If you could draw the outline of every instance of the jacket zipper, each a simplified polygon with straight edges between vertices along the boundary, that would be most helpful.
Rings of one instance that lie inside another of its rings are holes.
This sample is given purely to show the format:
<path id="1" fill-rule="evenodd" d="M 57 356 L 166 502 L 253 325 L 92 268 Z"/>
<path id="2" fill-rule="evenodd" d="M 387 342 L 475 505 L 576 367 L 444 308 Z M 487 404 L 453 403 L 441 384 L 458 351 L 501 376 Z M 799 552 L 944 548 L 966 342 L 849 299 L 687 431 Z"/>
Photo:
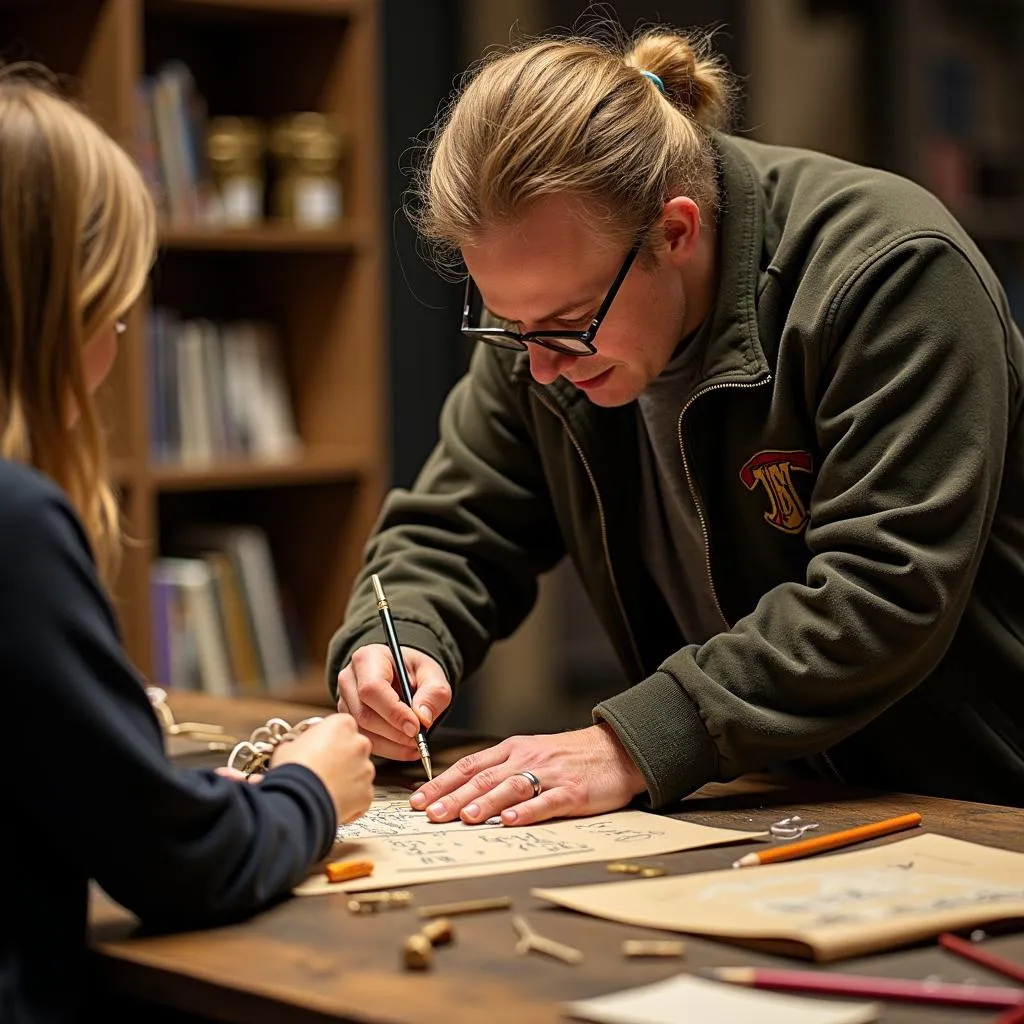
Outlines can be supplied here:
<path id="1" fill-rule="evenodd" d="M 763 386 L 771 381 L 771 373 L 761 380 L 752 382 L 724 382 L 711 385 L 693 394 L 684 405 L 680 412 L 677 424 L 677 438 L 688 485 L 701 528 L 704 544 L 706 574 L 715 606 L 727 629 L 731 625 L 722 610 L 713 581 L 711 570 L 709 537 L 706 522 L 694 484 L 683 441 L 683 419 L 687 411 L 696 399 L 711 391 L 730 387 L 734 388 L 747 389 Z"/>
<path id="2" fill-rule="evenodd" d="M 677 437 L 688 485 L 697 513 L 703 536 L 705 549 L 705 564 L 709 584 L 716 608 L 727 628 L 731 625 L 724 615 L 717 596 L 711 572 L 709 537 L 705 520 L 693 481 L 683 442 L 683 419 L 686 412 L 697 398 L 710 391 L 727 387 L 744 388 L 759 387 L 772 381 L 769 373 L 764 379 L 754 382 L 724 382 L 712 385 L 694 394 L 684 405 L 679 415 L 677 426 Z M 838 781 L 842 782 L 843 778 L 826 751 L 822 751 L 820 756 L 828 769 Z"/>
<path id="3" fill-rule="evenodd" d="M 820 756 L 821 756 L 825 764 L 835 777 L 835 779 L 841 782 L 845 781 L 830 757 L 827 751 L 822 751 Z"/>
<path id="4" fill-rule="evenodd" d="M 601 535 L 606 564 L 616 601 L 638 670 L 643 675 L 643 663 L 624 608 L 611 560 L 604 508 L 594 475 L 585 456 L 582 448 L 566 419 L 561 413 L 542 393 L 534 391 L 541 403 L 559 419 L 579 456 L 593 490 L 598 510 Z"/>

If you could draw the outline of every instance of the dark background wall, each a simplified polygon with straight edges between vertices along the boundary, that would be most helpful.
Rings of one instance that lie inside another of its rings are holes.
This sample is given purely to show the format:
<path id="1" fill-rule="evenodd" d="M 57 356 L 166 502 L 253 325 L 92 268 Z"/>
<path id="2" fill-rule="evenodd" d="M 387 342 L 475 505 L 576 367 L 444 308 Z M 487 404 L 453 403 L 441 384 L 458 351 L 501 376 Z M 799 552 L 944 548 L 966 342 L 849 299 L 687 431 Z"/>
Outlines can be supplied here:
<path id="1" fill-rule="evenodd" d="M 465 367 L 465 352 L 458 339 L 458 308 L 462 290 L 436 275 L 417 254 L 414 233 L 402 210 L 403 194 L 408 185 L 407 170 L 415 156 L 417 144 L 450 92 L 460 68 L 460 5 L 452 0 L 384 0 L 382 33 L 387 175 L 386 234 L 391 240 L 389 264 L 389 320 L 391 381 L 392 481 L 397 486 L 409 486 L 436 441 L 438 416 L 443 399 Z"/>

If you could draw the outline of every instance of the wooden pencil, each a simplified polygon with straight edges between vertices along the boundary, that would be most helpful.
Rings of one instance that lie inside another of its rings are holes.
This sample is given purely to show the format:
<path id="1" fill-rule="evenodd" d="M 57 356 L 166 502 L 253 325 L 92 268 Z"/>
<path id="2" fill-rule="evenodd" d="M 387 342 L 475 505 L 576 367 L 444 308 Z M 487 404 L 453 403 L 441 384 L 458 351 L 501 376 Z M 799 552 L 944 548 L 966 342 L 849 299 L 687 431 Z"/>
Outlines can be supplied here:
<path id="1" fill-rule="evenodd" d="M 862 841 L 917 826 L 921 821 L 921 815 L 915 812 L 894 818 L 867 824 L 787 845 L 770 848 L 760 852 L 749 853 L 733 863 L 734 868 L 768 864 L 797 858 L 850 845 Z"/>
<path id="2" fill-rule="evenodd" d="M 940 945 L 946 950 L 1019 982 L 1024 983 L 1024 966 L 1012 962 L 979 947 L 978 943 L 971 942 L 950 933 L 943 933 L 939 938 Z"/>
<path id="3" fill-rule="evenodd" d="M 1006 987 L 992 987 L 894 978 L 861 976 L 835 973 L 783 969 L 738 967 L 713 969 L 700 972 L 716 980 L 757 988 L 851 996 L 992 1009 L 1009 1007 L 1024 1008 L 1024 990 Z"/>

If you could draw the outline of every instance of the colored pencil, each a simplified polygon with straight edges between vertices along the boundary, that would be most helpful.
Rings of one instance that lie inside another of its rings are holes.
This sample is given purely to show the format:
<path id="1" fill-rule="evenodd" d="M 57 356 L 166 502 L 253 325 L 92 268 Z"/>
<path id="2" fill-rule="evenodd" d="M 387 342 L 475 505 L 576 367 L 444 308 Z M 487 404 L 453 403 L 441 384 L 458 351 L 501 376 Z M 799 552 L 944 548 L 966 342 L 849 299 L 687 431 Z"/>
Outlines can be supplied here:
<path id="1" fill-rule="evenodd" d="M 915 812 L 903 816 L 867 824 L 783 846 L 775 847 L 756 853 L 749 853 L 733 863 L 734 868 L 768 864 L 802 857 L 838 848 L 919 825 L 922 819 L 920 814 Z"/>
<path id="2" fill-rule="evenodd" d="M 1009 1008 L 994 1021 L 994 1024 L 1024 1024 L 1024 1002 L 1015 1007 Z"/>
<path id="3" fill-rule="evenodd" d="M 940 945 L 946 950 L 1019 982 L 1024 983 L 1024 965 L 1017 964 L 979 947 L 978 943 L 971 942 L 950 933 L 942 933 L 939 938 Z M 1024 998 L 1024 990 L 1021 997 Z"/>
<path id="4" fill-rule="evenodd" d="M 998 1008 L 1012 1007 L 1024 1009 L 1024 991 L 1015 988 L 994 987 L 892 978 L 861 976 L 833 973 L 782 969 L 737 967 L 712 969 L 700 973 L 720 981 L 757 988 L 840 995 L 969 1007 Z"/>

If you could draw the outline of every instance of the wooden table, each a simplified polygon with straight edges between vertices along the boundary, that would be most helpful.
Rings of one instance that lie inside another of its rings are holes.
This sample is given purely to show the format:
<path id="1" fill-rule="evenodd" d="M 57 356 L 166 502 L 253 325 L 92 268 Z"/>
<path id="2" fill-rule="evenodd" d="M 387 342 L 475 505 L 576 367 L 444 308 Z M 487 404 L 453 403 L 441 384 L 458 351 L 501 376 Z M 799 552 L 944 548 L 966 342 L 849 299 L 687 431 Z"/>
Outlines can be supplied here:
<path id="1" fill-rule="evenodd" d="M 661 980 L 688 968 L 733 965 L 806 965 L 720 942 L 687 936 L 685 960 L 626 960 L 619 951 L 623 938 L 679 937 L 566 912 L 528 895 L 531 887 L 609 881 L 603 864 L 589 864 L 419 886 L 414 896 L 419 904 L 507 894 L 541 933 L 583 950 L 584 963 L 572 967 L 536 954 L 516 956 L 509 910 L 456 918 L 456 943 L 437 951 L 432 972 L 407 972 L 400 964 L 401 941 L 421 923 L 411 908 L 358 917 L 348 913 L 343 895 L 290 899 L 240 925 L 159 937 L 134 935 L 135 920 L 101 894 L 94 900 L 92 913 L 98 1006 L 130 1005 L 145 1022 L 216 1020 L 252 1024 L 308 1024 L 332 1021 L 375 1022 L 417 1021 L 540 1024 L 563 1020 L 558 1003 Z M 884 794 L 750 777 L 729 785 L 709 785 L 673 813 L 710 826 L 758 830 L 791 813 L 821 823 L 824 831 L 918 810 L 931 831 L 1024 853 L 1024 810 L 897 794 Z M 938 975 L 947 981 L 1011 984 L 931 945 L 848 960 L 821 969 L 916 978 Z M 230 701 L 193 694 L 174 694 L 169 701 L 177 719 L 216 722 L 243 737 L 273 714 L 293 722 L 321 710 L 269 701 Z M 994 1020 L 992 1013 L 890 1003 L 881 1019 L 887 1022 L 969 1022 Z M 737 846 L 683 852 L 657 859 L 673 872 L 725 869 L 737 857 Z M 1024 963 L 1024 934 L 990 938 L 989 949 Z"/>

